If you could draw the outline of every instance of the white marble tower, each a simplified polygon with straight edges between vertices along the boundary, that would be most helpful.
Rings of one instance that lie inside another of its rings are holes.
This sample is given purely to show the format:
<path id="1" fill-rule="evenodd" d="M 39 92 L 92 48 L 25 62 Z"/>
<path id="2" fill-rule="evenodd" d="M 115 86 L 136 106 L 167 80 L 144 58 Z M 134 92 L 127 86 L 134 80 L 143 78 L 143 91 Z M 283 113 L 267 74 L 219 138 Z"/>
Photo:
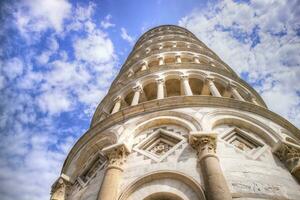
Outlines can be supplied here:
<path id="1" fill-rule="evenodd" d="M 300 131 L 285 119 L 269 110 L 257 92 L 243 80 L 211 50 L 190 32 L 182 27 L 170 25 L 163 25 L 152 29 L 143 34 L 137 42 L 118 75 L 112 84 L 108 93 L 98 106 L 93 117 L 90 128 L 77 142 L 71 150 L 62 168 L 61 175 L 52 187 L 51 200 L 174 200 L 227 200 L 282 199 L 300 200 Z"/>

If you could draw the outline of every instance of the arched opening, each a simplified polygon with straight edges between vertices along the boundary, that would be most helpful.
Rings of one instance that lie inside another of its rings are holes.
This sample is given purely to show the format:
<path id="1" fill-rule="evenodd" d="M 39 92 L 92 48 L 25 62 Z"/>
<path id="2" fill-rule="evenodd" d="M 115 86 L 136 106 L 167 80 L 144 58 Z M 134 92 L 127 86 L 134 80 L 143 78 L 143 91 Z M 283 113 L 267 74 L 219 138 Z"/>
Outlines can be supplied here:
<path id="1" fill-rule="evenodd" d="M 150 61 L 148 67 L 151 68 L 152 67 L 160 65 L 159 64 L 159 62 L 157 58 L 155 59 Z"/>
<path id="2" fill-rule="evenodd" d="M 226 88 L 224 87 L 225 86 L 220 83 L 216 81 L 214 81 L 214 83 L 218 90 L 220 94 L 223 94 Z"/>
<path id="3" fill-rule="evenodd" d="M 181 94 L 181 87 L 180 80 L 176 79 L 170 79 L 166 81 L 165 86 L 166 84 L 167 97 L 176 96 L 180 96 Z"/>
<path id="4" fill-rule="evenodd" d="M 169 56 L 165 57 L 164 61 L 166 64 L 170 64 L 175 63 L 175 57 L 173 56 Z"/>
<path id="5" fill-rule="evenodd" d="M 152 194 L 142 200 L 183 200 L 182 198 L 174 194 L 165 192 L 157 192 L 159 193 Z"/>
<path id="6" fill-rule="evenodd" d="M 200 185 L 192 178 L 182 173 L 174 171 L 155 171 L 157 172 L 152 172 L 144 176 L 137 179 L 128 185 L 125 189 L 121 194 L 118 200 L 178 200 L 204 200 L 206 199 L 203 191 Z"/>
<path id="7" fill-rule="evenodd" d="M 132 90 L 129 94 L 128 93 L 124 99 L 125 103 L 126 103 L 125 106 L 131 105 L 132 100 L 134 95 L 134 93 Z"/>
<path id="8" fill-rule="evenodd" d="M 193 93 L 193 95 L 201 95 L 202 87 L 203 87 L 203 83 L 200 79 L 194 78 L 190 78 L 189 81 L 190 86 Z"/>
<path id="9" fill-rule="evenodd" d="M 143 90 L 146 97 L 148 101 L 153 100 L 157 98 L 157 84 L 154 82 L 152 82 L 150 83 L 145 86 L 144 86 Z"/>

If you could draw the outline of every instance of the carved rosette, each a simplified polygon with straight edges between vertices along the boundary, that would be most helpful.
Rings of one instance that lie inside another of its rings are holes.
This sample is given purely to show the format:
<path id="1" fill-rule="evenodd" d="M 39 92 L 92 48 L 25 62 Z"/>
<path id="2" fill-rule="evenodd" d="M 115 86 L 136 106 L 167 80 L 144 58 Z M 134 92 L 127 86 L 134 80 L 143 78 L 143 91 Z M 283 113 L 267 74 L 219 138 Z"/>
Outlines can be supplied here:
<path id="1" fill-rule="evenodd" d="M 63 176 L 61 176 L 53 185 L 51 191 L 51 196 L 50 200 L 65 200 L 67 196 L 68 192 L 70 188 L 70 182 Z"/>
<path id="2" fill-rule="evenodd" d="M 209 134 L 198 133 L 194 134 L 191 134 L 190 137 L 189 141 L 192 147 L 197 150 L 197 154 L 200 160 L 202 160 L 204 156 L 209 155 L 213 155 L 216 153 L 217 139 L 216 134 Z"/>
<path id="3" fill-rule="evenodd" d="M 116 145 L 118 146 L 114 146 L 108 149 L 104 150 L 108 158 L 108 168 L 119 168 L 121 169 L 123 165 L 126 161 L 127 156 L 129 153 L 129 152 L 125 145 Z"/>
<path id="4" fill-rule="evenodd" d="M 290 171 L 297 179 L 299 182 L 300 180 L 300 146 L 287 142 L 280 142 L 276 147 L 274 151 L 274 153 L 286 166 Z"/>

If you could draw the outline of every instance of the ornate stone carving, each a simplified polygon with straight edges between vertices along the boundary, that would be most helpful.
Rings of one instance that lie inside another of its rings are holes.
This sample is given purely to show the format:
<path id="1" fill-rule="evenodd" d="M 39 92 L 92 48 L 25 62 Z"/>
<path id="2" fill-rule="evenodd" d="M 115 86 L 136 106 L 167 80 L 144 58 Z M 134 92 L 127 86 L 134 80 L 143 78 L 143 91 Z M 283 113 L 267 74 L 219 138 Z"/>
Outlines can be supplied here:
<path id="1" fill-rule="evenodd" d="M 284 141 L 286 142 L 281 142 L 277 144 L 273 150 L 275 154 L 286 166 L 292 174 L 296 177 L 299 182 L 300 180 L 300 146 Z"/>
<path id="2" fill-rule="evenodd" d="M 172 147 L 172 146 L 162 141 L 161 141 L 158 143 L 149 150 L 149 152 L 153 153 L 159 156 L 164 154 L 169 151 Z"/>
<path id="3" fill-rule="evenodd" d="M 122 168 L 123 164 L 126 162 L 126 158 L 129 153 L 129 151 L 127 147 L 123 144 L 118 144 L 109 147 L 105 149 L 103 149 L 103 152 L 107 155 L 108 159 L 108 168 L 114 167 L 121 168 Z"/>
<path id="4" fill-rule="evenodd" d="M 173 152 L 185 141 L 183 137 L 173 131 L 166 130 L 162 128 L 158 128 L 160 129 L 155 130 L 152 134 L 144 138 L 134 149 L 137 153 L 138 152 L 143 155 L 157 162 L 160 162 L 170 155 Z"/>
<path id="5" fill-rule="evenodd" d="M 50 200 L 65 200 L 67 196 L 68 191 L 70 186 L 69 178 L 66 175 L 62 174 L 58 179 L 52 186 L 51 192 L 51 196 Z"/>
<path id="6" fill-rule="evenodd" d="M 216 143 L 217 139 L 216 134 L 212 133 L 212 134 L 201 133 L 197 133 L 195 134 L 191 134 L 190 137 L 189 141 L 192 147 L 196 149 L 197 151 L 197 155 L 198 155 L 200 160 L 202 159 L 201 157 L 205 154 L 215 154 L 216 152 Z"/>

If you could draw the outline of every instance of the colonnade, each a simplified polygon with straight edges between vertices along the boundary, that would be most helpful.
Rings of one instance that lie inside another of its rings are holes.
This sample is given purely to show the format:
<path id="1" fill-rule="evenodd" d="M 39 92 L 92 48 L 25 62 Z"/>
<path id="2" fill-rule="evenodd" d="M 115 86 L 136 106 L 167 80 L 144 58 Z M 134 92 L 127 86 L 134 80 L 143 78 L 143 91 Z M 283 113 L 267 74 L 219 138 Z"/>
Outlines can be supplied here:
<path id="1" fill-rule="evenodd" d="M 227 85 L 227 86 L 221 94 L 214 81 L 214 77 L 206 77 L 203 82 L 203 84 L 200 95 L 209 95 L 217 97 L 222 97 L 233 98 L 240 101 L 249 101 L 257 105 L 259 105 L 254 97 L 246 100 L 240 93 L 237 88 L 237 86 L 231 83 Z M 168 97 L 167 91 L 166 87 L 171 87 L 171 85 L 165 85 L 165 78 L 159 78 L 155 80 L 156 84 L 156 88 L 153 89 L 156 91 L 156 99 L 163 99 Z M 191 88 L 188 75 L 181 75 L 180 77 L 181 91 L 181 95 L 188 96 L 192 96 L 194 94 Z M 141 101 L 141 95 L 143 92 L 143 85 L 137 85 L 132 88 L 133 96 L 131 102 L 127 102 L 128 105 L 133 106 L 139 104 Z M 112 109 L 111 114 L 115 113 L 121 110 L 122 104 L 126 96 L 119 96 L 114 99 L 114 104 Z M 127 95 L 130 93 L 129 91 Z"/>
<path id="2" fill-rule="evenodd" d="M 216 61 L 212 59 L 208 58 L 200 54 L 180 53 L 169 53 L 167 54 L 159 55 L 153 58 L 149 58 L 145 59 L 137 64 L 138 66 L 132 65 L 134 66 L 127 70 L 127 77 L 130 77 L 136 73 L 140 71 L 144 71 L 156 65 L 161 66 L 167 64 L 178 64 L 183 63 L 206 64 L 212 67 L 216 67 L 221 65 Z M 173 61 L 171 62 L 166 62 L 167 59 Z M 226 67 L 222 67 L 220 68 L 224 68 Z"/>

